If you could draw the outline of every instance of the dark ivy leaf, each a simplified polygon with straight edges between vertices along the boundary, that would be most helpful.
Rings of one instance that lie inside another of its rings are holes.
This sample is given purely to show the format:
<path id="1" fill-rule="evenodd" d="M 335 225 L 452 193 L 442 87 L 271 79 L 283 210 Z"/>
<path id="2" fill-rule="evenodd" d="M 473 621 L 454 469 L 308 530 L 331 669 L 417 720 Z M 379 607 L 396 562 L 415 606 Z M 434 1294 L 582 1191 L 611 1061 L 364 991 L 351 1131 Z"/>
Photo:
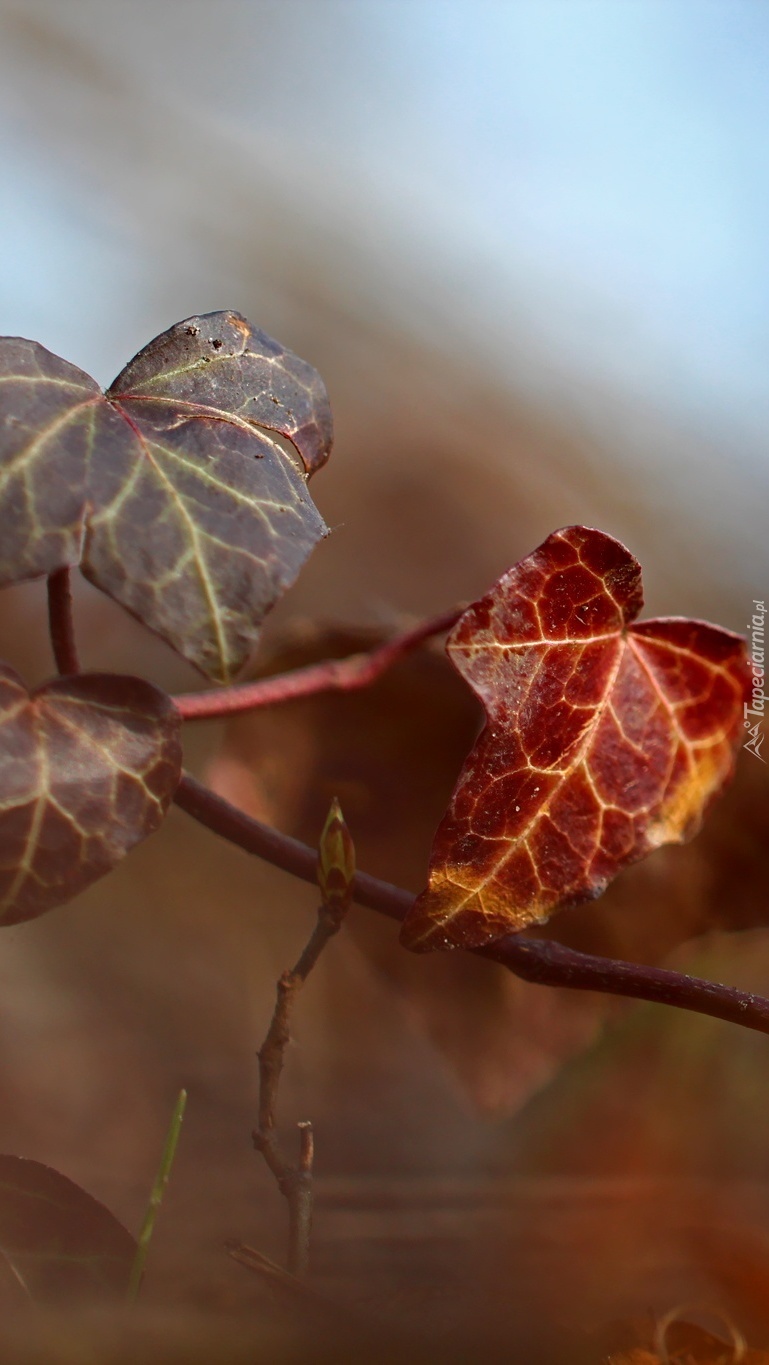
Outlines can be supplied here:
<path id="1" fill-rule="evenodd" d="M 58 1171 L 34 1160 L 0 1154 L 0 1251 L 34 1302 L 61 1303 L 125 1294 L 136 1249 L 134 1238 L 106 1207 Z"/>
<path id="2" fill-rule="evenodd" d="M 0 665 L 0 925 L 31 919 L 65 902 L 114 867 L 132 847 L 155 830 L 163 819 L 178 783 L 181 768 L 180 719 L 169 698 L 149 684 L 136 678 L 91 674 L 53 681 L 31 695 L 11 668 Z"/>
<path id="3" fill-rule="evenodd" d="M 187 319 L 156 338 L 129 363 L 108 390 L 107 396 L 116 401 L 130 399 L 159 405 L 170 403 L 181 410 L 191 407 L 194 416 L 206 412 L 226 421 L 236 421 L 277 432 L 291 441 L 310 475 L 327 462 L 333 439 L 331 413 L 324 385 L 312 367 L 235 312 L 220 312 Z"/>
<path id="4" fill-rule="evenodd" d="M 0 586 L 26 580 L 79 562 L 88 460 L 93 434 L 95 405 L 102 401 L 98 385 L 88 375 L 33 342 L 15 338 L 0 338 Z"/>
<path id="5" fill-rule="evenodd" d="M 236 314 L 225 312 L 187 319 L 154 340 L 128 365 L 104 396 L 88 376 L 35 343 L 13 338 L 0 338 L 0 584 L 15 582 L 79 563 L 84 574 L 214 680 L 229 683 L 252 654 L 263 618 L 288 587 L 326 528 L 307 491 L 307 478 L 328 459 L 332 438 L 330 407 L 317 372 Z M 291 441 L 302 464 L 294 460 L 269 431 Z"/>

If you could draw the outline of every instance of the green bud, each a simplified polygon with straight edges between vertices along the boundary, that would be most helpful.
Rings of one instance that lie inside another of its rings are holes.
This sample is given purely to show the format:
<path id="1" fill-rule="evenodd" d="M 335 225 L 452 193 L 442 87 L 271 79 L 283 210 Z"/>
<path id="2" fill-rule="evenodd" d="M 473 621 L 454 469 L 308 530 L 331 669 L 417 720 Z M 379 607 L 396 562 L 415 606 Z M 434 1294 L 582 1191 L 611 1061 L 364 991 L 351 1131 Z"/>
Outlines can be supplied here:
<path id="1" fill-rule="evenodd" d="M 324 907 L 341 918 L 348 908 L 352 899 L 352 884 L 355 871 L 355 850 L 353 841 L 343 816 L 338 800 L 333 798 L 320 840 L 317 876 Z"/>

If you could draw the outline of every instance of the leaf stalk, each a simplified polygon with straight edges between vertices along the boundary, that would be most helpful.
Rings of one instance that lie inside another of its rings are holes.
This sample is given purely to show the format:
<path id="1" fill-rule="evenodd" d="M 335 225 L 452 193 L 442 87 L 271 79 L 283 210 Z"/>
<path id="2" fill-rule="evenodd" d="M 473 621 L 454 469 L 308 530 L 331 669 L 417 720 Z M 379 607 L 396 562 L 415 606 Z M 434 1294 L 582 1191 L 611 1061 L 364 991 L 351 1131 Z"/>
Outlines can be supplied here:
<path id="1" fill-rule="evenodd" d="M 66 676 L 77 675 L 80 671 L 80 664 L 76 644 L 72 603 L 70 569 L 65 567 L 51 573 L 47 578 L 49 631 L 53 655 L 59 675 Z"/>
<path id="2" fill-rule="evenodd" d="M 367 686 L 375 681 L 404 656 L 426 640 L 450 630 L 462 614 L 464 607 L 459 606 L 420 623 L 367 653 L 356 654 L 341 660 L 329 660 L 270 677 L 213 691 L 179 695 L 172 699 L 183 720 L 195 720 L 219 718 L 330 691 L 350 692 Z"/>

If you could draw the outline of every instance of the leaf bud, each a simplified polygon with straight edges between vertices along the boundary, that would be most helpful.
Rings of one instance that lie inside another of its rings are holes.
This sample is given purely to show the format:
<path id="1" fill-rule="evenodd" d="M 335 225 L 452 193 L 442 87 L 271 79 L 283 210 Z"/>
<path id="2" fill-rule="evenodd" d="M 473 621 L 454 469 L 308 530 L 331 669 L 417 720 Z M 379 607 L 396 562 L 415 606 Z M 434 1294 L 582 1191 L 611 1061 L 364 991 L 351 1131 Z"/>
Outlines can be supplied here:
<path id="1" fill-rule="evenodd" d="M 355 872 L 355 851 L 354 844 L 337 799 L 333 799 L 320 839 L 317 878 L 324 907 L 340 920 L 352 901 L 352 885 Z"/>

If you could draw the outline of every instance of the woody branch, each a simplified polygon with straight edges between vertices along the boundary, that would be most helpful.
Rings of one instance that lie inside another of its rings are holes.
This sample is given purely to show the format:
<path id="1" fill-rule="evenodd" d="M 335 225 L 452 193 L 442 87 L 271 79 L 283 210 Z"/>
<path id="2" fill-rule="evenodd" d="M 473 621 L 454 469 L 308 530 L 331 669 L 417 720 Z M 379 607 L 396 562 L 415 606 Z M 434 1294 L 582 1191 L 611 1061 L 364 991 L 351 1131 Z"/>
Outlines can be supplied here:
<path id="1" fill-rule="evenodd" d="M 509 935 L 473 951 L 504 966 L 521 978 L 537 984 L 606 993 L 664 1004 L 726 1020 L 763 1033 L 769 1033 L 769 998 L 672 971 L 578 952 L 555 942 Z M 316 874 L 316 855 L 310 847 L 253 819 L 185 773 L 174 798 L 178 806 L 221 837 L 301 879 L 314 883 Z M 352 881 L 352 900 L 402 922 L 414 899 L 406 890 L 357 871 Z"/>

